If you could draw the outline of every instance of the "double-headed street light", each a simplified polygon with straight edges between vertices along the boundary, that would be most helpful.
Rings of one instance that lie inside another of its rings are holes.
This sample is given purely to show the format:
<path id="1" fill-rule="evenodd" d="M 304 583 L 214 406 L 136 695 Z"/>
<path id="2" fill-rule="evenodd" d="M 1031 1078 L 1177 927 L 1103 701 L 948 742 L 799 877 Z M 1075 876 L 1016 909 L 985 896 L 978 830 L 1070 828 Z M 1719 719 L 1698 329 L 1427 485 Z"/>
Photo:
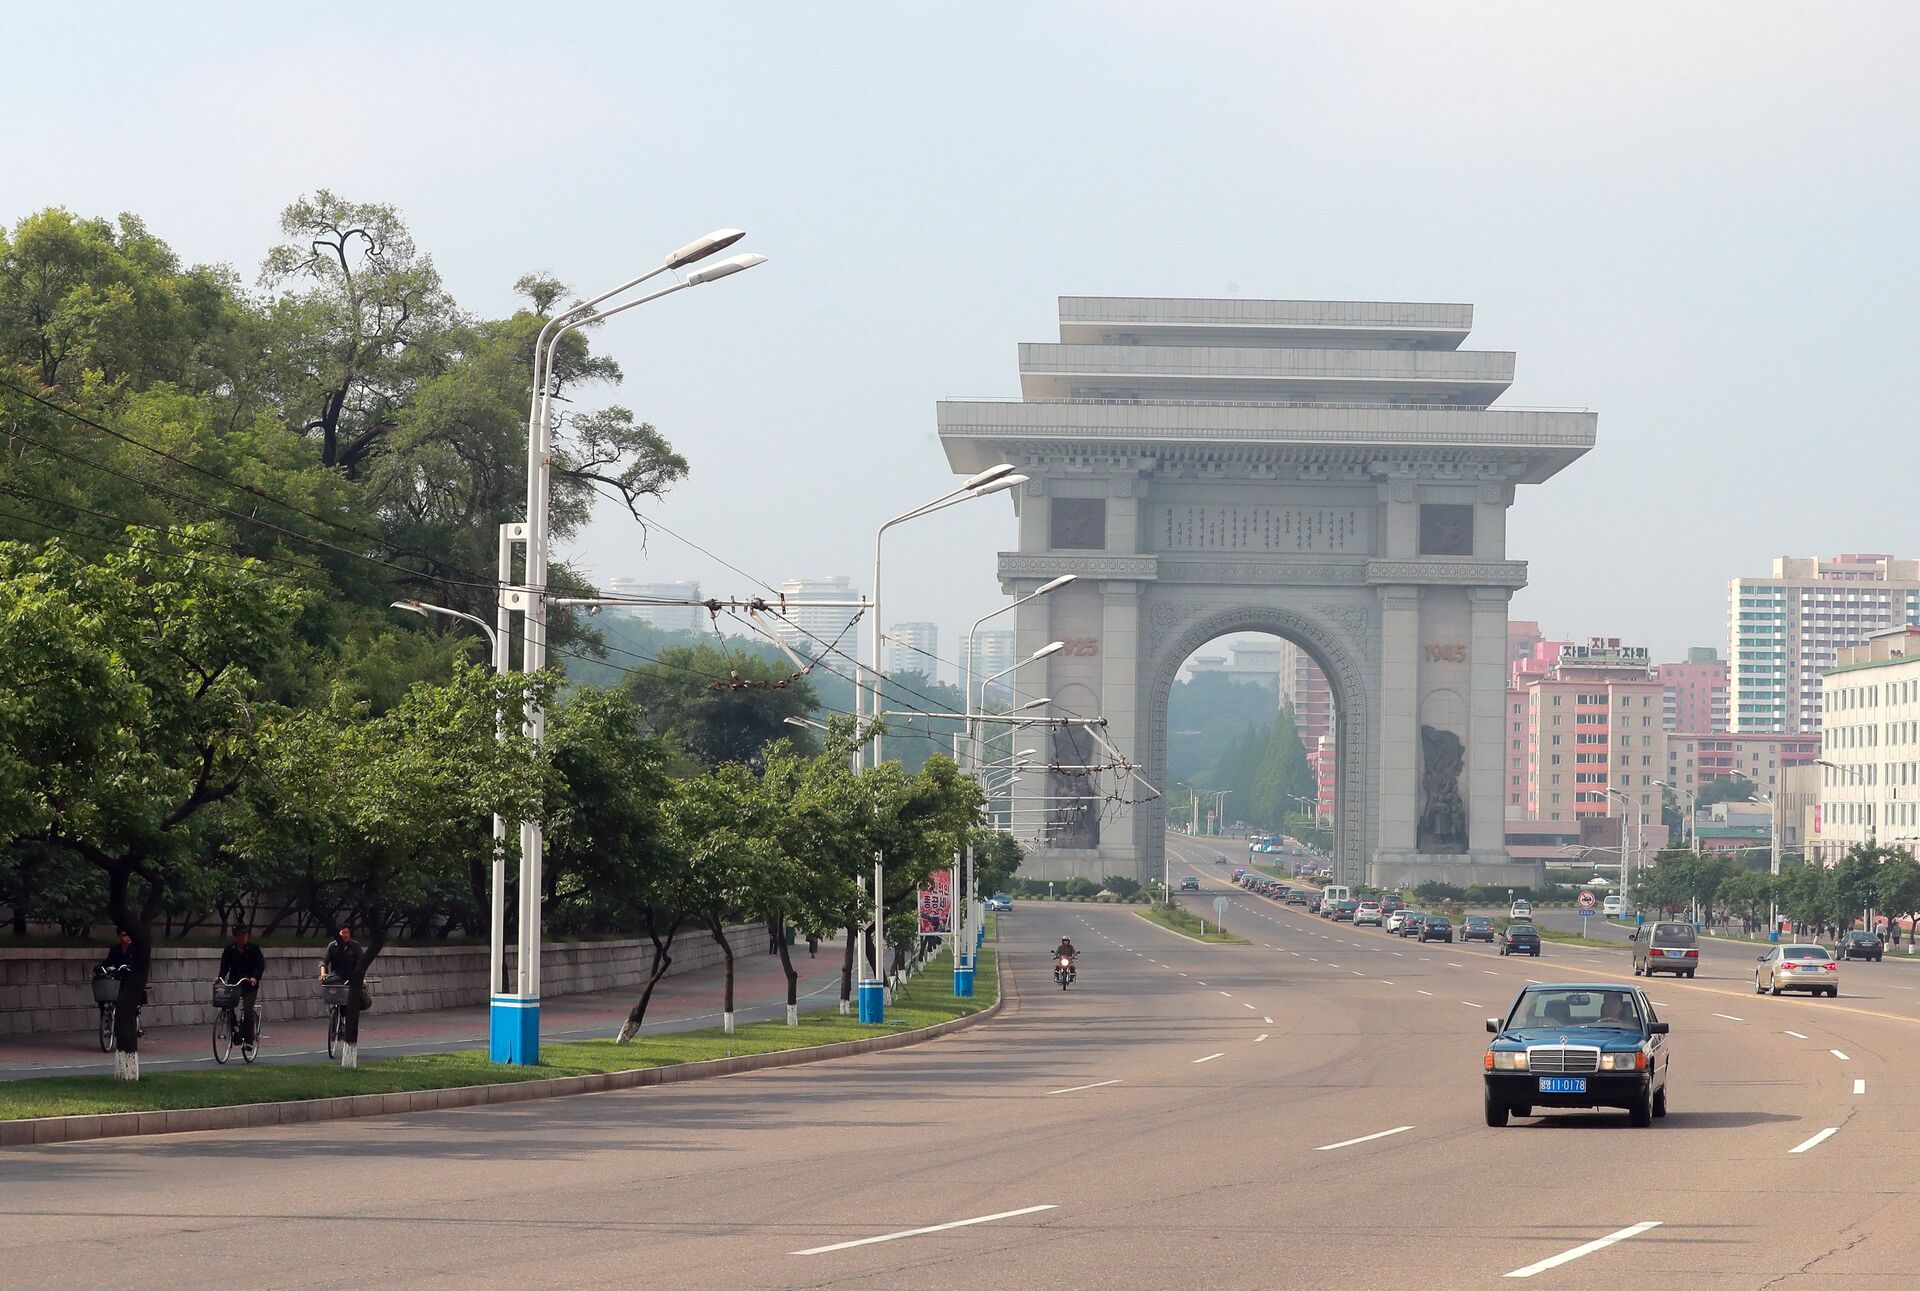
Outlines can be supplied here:
<path id="1" fill-rule="evenodd" d="M 702 262 L 745 236 L 739 229 L 720 229 L 674 250 L 643 274 L 556 314 L 544 324 L 535 342 L 528 430 L 527 519 L 521 524 L 503 526 L 500 541 L 502 595 L 498 623 L 506 628 L 515 609 L 523 614 L 521 670 L 532 674 L 546 664 L 554 377 L 557 350 L 568 333 L 687 288 L 710 283 L 764 263 L 765 257 L 745 252 L 704 266 L 677 283 L 615 306 L 605 303 L 660 275 Z M 538 818 L 521 823 L 519 946 L 515 990 L 506 993 L 496 981 L 490 1001 L 489 1050 L 492 1061 L 521 1065 L 538 1063 L 540 1035 L 540 932 L 544 831 Z M 520 586 L 510 586 L 511 542 L 525 543 L 525 570 Z M 526 730 L 536 746 L 545 741 L 545 710 L 536 706 L 529 711 Z M 503 902 L 496 897 L 495 939 L 503 938 Z M 496 887 L 504 886 L 503 866 L 496 868 Z"/>

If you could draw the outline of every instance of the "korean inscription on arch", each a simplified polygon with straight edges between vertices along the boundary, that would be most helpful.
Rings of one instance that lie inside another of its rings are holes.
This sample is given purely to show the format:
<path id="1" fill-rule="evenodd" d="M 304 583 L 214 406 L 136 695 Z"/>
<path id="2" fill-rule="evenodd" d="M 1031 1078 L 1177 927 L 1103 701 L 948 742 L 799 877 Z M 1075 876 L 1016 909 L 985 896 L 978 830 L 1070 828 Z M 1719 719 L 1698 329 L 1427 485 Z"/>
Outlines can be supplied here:
<path id="1" fill-rule="evenodd" d="M 1361 513 L 1358 507 L 1209 505 L 1169 503 L 1156 507 L 1151 530 L 1161 551 L 1243 551 L 1251 553 L 1365 552 L 1368 543 L 1361 532 Z"/>

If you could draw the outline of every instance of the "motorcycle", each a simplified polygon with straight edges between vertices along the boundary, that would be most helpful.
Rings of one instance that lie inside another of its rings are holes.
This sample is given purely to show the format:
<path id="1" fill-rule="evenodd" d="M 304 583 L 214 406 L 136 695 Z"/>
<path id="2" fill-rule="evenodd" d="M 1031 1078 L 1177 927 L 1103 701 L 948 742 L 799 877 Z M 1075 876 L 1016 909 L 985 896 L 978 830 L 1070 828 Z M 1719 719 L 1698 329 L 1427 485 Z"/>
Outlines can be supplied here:
<path id="1" fill-rule="evenodd" d="M 1056 964 L 1054 977 L 1064 992 L 1076 976 L 1075 966 L 1071 957 L 1061 956 L 1056 959 Z"/>

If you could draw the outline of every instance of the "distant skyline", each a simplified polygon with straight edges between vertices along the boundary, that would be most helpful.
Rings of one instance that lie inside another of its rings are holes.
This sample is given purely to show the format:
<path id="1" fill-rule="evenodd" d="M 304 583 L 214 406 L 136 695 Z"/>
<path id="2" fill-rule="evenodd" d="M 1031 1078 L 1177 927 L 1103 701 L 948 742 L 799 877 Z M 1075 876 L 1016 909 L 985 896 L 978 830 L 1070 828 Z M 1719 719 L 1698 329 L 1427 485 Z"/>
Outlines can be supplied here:
<path id="1" fill-rule="evenodd" d="M 1559 636 L 1622 635 L 1666 661 L 1699 644 L 1725 649 L 1727 579 L 1765 572 L 1773 555 L 1920 549 L 1910 524 L 1916 412 L 1905 378 L 1920 344 L 1917 149 L 1897 143 L 1920 117 L 1920 7 L 1909 4 L 1146 4 L 1135 1 L 865 11 L 815 5 L 461 7 L 341 3 L 322 11 L 184 3 L 97 17 L 56 5 L 10 14 L 9 163 L 0 220 L 56 204 L 89 216 L 135 212 L 191 262 L 226 262 L 251 284 L 283 206 L 318 187 L 399 207 L 465 309 L 500 315 L 520 274 L 542 268 L 589 295 L 711 226 L 741 225 L 768 266 L 611 322 L 594 339 L 627 370 L 626 386 L 594 396 L 633 407 L 691 460 L 691 476 L 653 510 L 718 561 L 605 507 L 567 556 L 599 579 L 695 580 L 713 596 L 839 573 L 867 589 L 879 521 L 953 487 L 933 426 L 943 395 L 1016 395 L 1015 345 L 1051 337 L 1057 296 L 1103 294 L 1464 301 L 1477 307 L 1471 348 L 1516 350 L 1519 380 L 1498 406 L 1574 405 L 1599 412 L 1599 447 L 1512 510 L 1510 550 L 1532 570 L 1511 611 Z M 1010 502 L 1002 496 L 905 526 L 888 538 L 883 621 L 932 620 L 951 659 L 971 619 L 1000 604 L 994 553 L 1014 544 Z M 76 93 L 73 51 L 85 44 L 87 89 Z"/>

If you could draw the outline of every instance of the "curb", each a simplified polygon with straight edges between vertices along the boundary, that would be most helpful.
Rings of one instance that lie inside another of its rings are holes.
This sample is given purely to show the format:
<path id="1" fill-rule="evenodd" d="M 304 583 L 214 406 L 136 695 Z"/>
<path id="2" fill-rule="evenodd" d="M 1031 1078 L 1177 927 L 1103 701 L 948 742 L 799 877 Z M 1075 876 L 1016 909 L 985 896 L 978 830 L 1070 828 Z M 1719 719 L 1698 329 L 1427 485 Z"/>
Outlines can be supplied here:
<path id="1" fill-rule="evenodd" d="M 509 1083 L 204 1108 L 33 1118 L 0 1122 L 0 1148 L 156 1134 L 210 1131 L 308 1123 L 356 1117 L 454 1109 L 647 1087 L 805 1064 L 901 1048 L 937 1039 L 993 1019 L 1006 1003 L 1004 976 L 995 962 L 1000 989 L 994 1004 L 976 1013 L 917 1030 L 804 1048 L 611 1073 L 600 1073 Z"/>

